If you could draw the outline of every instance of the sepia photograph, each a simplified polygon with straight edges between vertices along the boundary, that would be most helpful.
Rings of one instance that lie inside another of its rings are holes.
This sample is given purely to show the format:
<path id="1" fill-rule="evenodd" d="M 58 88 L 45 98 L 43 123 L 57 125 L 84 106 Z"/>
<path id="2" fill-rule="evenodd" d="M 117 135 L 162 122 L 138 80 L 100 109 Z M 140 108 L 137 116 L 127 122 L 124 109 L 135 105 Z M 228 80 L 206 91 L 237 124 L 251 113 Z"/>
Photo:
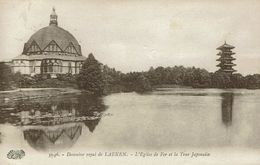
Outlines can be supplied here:
<path id="1" fill-rule="evenodd" d="M 156 165 L 260 165 L 260 1 L 254 0 L 125 0 L 0 0 L 0 161 L 0 165 L 66 165 L 77 164 L 106 165 L 110 164 L 143 165 L 147 164 Z"/>

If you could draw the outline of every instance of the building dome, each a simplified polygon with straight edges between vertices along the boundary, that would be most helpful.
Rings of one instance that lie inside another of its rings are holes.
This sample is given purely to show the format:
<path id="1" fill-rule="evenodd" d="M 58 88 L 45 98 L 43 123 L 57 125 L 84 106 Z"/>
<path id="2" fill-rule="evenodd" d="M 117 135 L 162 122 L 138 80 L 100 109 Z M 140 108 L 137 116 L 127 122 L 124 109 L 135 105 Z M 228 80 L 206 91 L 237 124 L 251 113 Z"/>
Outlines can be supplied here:
<path id="1" fill-rule="evenodd" d="M 18 56 L 12 59 L 13 72 L 20 72 L 21 74 L 25 74 L 33 76 L 37 74 L 45 75 L 49 75 L 55 79 L 57 74 L 78 74 L 82 67 L 83 63 L 87 58 L 81 54 L 81 47 L 78 42 L 73 35 L 69 32 L 58 26 L 57 16 L 54 7 L 50 16 L 50 21 L 49 26 L 43 28 L 34 33 L 24 45 L 22 53 Z"/>
<path id="2" fill-rule="evenodd" d="M 69 32 L 58 26 L 57 17 L 56 13 L 54 8 L 53 11 L 51 15 L 50 16 L 50 25 L 39 30 L 31 36 L 27 43 L 25 43 L 23 51 L 23 54 L 33 54 L 38 53 L 42 54 L 44 52 L 57 52 L 66 53 L 70 54 L 81 55 L 81 48 L 78 42 L 73 35 Z"/>

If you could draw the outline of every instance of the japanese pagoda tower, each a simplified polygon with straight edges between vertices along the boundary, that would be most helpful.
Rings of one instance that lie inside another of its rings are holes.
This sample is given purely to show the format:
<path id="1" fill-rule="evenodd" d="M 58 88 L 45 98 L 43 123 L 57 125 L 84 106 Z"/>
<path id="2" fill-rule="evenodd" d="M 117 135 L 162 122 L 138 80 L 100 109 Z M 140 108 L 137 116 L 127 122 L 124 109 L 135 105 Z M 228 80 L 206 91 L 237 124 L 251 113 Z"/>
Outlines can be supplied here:
<path id="1" fill-rule="evenodd" d="M 236 59 L 233 57 L 232 57 L 235 53 L 231 51 L 236 47 L 230 45 L 225 42 L 225 43 L 221 46 L 216 49 L 221 51 L 216 55 L 221 56 L 216 60 L 220 62 L 217 66 L 218 67 L 220 67 L 221 68 L 217 71 L 224 72 L 229 74 L 233 74 L 232 73 L 237 71 L 233 69 L 234 68 L 232 67 L 237 65 L 232 62 L 233 61 Z"/>

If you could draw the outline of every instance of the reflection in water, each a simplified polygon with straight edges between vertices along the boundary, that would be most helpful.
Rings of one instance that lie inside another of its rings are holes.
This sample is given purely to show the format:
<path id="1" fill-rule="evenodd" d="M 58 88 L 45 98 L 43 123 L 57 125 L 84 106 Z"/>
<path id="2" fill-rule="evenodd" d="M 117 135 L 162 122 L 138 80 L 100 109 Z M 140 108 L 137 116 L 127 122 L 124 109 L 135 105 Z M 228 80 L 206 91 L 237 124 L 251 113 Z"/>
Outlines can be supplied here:
<path id="1" fill-rule="evenodd" d="M 235 94 L 231 93 L 223 93 L 221 94 L 222 100 L 222 120 L 224 124 L 228 126 L 232 124 L 232 113 L 233 103 L 234 97 L 233 95 Z"/>
<path id="2" fill-rule="evenodd" d="M 36 127 L 23 130 L 24 138 L 28 143 L 29 145 L 37 150 L 45 150 L 71 148 L 73 145 L 78 139 L 81 134 L 82 130 L 82 125 L 78 123 L 65 123 L 67 124 L 57 125 L 59 126 Z"/>
<path id="3" fill-rule="evenodd" d="M 23 132 L 24 138 L 28 143 L 32 147 L 37 150 L 44 150 L 61 149 L 68 148 L 72 147 L 74 143 L 78 140 L 82 132 L 82 128 L 86 126 L 90 132 L 93 132 L 98 124 L 102 116 L 102 113 L 106 108 L 103 102 L 102 98 L 93 97 L 83 94 L 79 96 L 75 96 L 52 98 L 48 100 L 34 100 L 32 101 L 26 100 L 14 102 L 8 105 L 1 106 L 0 108 L 4 114 L 0 118 L 0 123 L 10 123 L 17 126 L 21 126 Z"/>

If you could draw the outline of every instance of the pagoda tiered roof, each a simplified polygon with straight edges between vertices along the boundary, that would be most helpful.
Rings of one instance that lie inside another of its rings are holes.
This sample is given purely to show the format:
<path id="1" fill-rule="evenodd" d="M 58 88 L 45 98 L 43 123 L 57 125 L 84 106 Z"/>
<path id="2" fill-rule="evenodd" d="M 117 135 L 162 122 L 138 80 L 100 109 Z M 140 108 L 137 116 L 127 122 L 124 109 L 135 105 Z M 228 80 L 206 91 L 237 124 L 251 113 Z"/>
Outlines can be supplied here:
<path id="1" fill-rule="evenodd" d="M 217 61 L 221 61 L 228 60 L 232 60 L 230 61 L 236 60 L 236 58 L 230 57 L 221 57 L 216 60 Z"/>
<path id="2" fill-rule="evenodd" d="M 230 69 L 224 69 L 221 71 L 228 72 L 236 72 L 238 70 Z"/>
<path id="3" fill-rule="evenodd" d="M 230 49 L 234 49 L 235 47 L 231 45 L 230 45 L 225 42 L 222 46 L 218 47 L 217 50 L 221 50 Z"/>
<path id="4" fill-rule="evenodd" d="M 228 66 L 236 66 L 236 64 L 230 63 L 224 63 L 226 64 L 221 63 L 217 65 L 215 65 L 219 67 Z"/>
<path id="5" fill-rule="evenodd" d="M 236 64 L 232 63 L 226 63 L 222 65 L 226 66 L 236 66 Z"/>
<path id="6" fill-rule="evenodd" d="M 218 53 L 216 54 L 220 56 L 223 54 L 220 52 Z"/>

